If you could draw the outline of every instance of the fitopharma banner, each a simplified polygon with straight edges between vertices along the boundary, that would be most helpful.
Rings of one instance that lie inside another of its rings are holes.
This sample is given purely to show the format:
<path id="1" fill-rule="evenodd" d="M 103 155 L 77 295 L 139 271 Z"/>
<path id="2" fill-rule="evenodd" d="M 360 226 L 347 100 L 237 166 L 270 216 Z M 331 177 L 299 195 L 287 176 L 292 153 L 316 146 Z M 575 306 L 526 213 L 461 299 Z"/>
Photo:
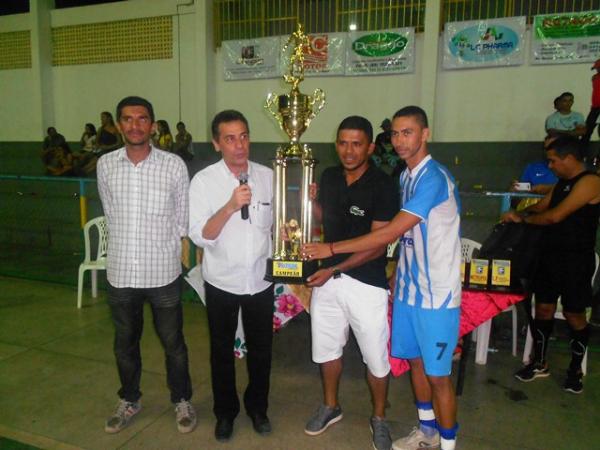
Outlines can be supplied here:
<path id="1" fill-rule="evenodd" d="M 222 50 L 224 69 L 224 80 L 236 80 L 279 77 L 281 74 L 279 61 L 280 61 L 280 37 L 270 37 L 257 39 L 224 41 L 222 44 Z"/>
<path id="2" fill-rule="evenodd" d="M 401 28 L 372 32 L 349 32 L 346 47 L 346 75 L 376 75 L 406 73 L 414 72 L 415 33 L 413 28 Z"/>
<path id="3" fill-rule="evenodd" d="M 445 24 L 444 38 L 443 69 L 457 69 L 479 67 L 522 65 L 524 61 L 524 40 L 526 24 L 526 17 L 510 17 L 512 18 L 493 19 L 476 21 L 450 22 Z"/>
<path id="4" fill-rule="evenodd" d="M 600 11 L 590 11 L 589 12 L 540 15 L 534 17 L 532 42 L 532 64 L 555 64 L 585 62 L 589 62 L 600 58 Z"/>

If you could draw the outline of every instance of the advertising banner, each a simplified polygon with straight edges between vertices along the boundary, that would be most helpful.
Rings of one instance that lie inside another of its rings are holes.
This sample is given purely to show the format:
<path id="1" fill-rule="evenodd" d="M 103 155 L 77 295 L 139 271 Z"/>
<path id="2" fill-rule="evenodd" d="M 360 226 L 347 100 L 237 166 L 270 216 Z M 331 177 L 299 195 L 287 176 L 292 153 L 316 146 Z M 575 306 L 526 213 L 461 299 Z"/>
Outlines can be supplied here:
<path id="1" fill-rule="evenodd" d="M 444 33 L 443 69 L 458 69 L 478 67 L 486 67 L 520 65 L 524 63 L 524 41 L 526 22 L 526 17 L 513 17 L 507 18 L 446 23 Z"/>
<path id="2" fill-rule="evenodd" d="M 306 76 L 324 76 L 343 75 L 345 70 L 345 55 L 346 33 L 329 33 L 325 34 L 312 34 L 308 35 L 310 43 L 310 49 L 305 49 L 304 56 L 304 68 Z"/>
<path id="3" fill-rule="evenodd" d="M 350 76 L 359 75 L 376 75 L 406 73 L 414 72 L 414 61 L 415 37 L 414 28 L 401 28 L 395 29 L 371 32 L 349 32 L 346 44 L 346 67 L 345 74 Z"/>
<path id="4" fill-rule="evenodd" d="M 532 43 L 531 47 L 533 64 L 558 64 L 567 63 L 590 62 L 600 58 L 600 11 L 590 11 L 588 12 L 541 15 L 534 17 Z"/>
<path id="5" fill-rule="evenodd" d="M 281 43 L 280 37 L 270 37 L 257 39 L 243 40 L 222 41 L 222 50 L 225 80 L 236 80 L 266 78 L 281 77 L 280 59 Z"/>

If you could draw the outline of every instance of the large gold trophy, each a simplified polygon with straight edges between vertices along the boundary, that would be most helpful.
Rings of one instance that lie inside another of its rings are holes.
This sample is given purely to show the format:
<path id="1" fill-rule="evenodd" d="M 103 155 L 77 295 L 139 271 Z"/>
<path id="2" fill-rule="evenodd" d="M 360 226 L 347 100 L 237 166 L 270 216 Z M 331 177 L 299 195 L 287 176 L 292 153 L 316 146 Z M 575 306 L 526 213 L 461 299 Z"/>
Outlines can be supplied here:
<path id="1" fill-rule="evenodd" d="M 316 89 L 312 95 L 302 94 L 297 86 L 304 80 L 304 47 L 310 48 L 308 37 L 303 33 L 302 25 L 298 24 L 297 29 L 289 38 L 283 49 L 283 53 L 294 44 L 289 61 L 289 72 L 284 75 L 284 81 L 292 86 L 289 94 L 276 95 L 271 92 L 266 99 L 265 106 L 289 137 L 289 142 L 278 147 L 273 164 L 275 173 L 274 188 L 273 256 L 268 261 L 266 279 L 278 282 L 293 283 L 304 283 L 307 277 L 317 270 L 317 262 L 302 259 L 301 245 L 312 240 L 312 203 L 309 192 L 310 186 L 314 179 L 314 168 L 317 162 L 313 157 L 310 147 L 299 142 L 300 137 L 308 127 L 312 119 L 321 111 L 325 104 L 325 93 L 320 89 Z"/>

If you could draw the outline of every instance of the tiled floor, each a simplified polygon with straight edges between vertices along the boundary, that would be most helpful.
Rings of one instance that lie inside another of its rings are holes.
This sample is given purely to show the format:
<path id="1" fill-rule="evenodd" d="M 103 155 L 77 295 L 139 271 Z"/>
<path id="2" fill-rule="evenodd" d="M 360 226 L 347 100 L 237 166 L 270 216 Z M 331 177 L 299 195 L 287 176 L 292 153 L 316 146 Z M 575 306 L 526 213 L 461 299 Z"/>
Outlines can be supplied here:
<path id="1" fill-rule="evenodd" d="M 208 335 L 204 308 L 196 304 L 185 304 L 185 334 L 190 353 L 191 372 L 195 393 L 193 398 L 199 417 L 198 429 L 188 435 L 180 435 L 175 429 L 173 408 L 170 404 L 165 379 L 163 354 L 148 316 L 142 346 L 144 369 L 142 378 L 143 410 L 128 428 L 116 435 L 106 435 L 102 424 L 115 405 L 118 379 L 112 353 L 112 326 L 103 296 L 93 304 L 87 296 L 83 310 L 77 310 L 75 287 L 0 277 L 0 435 L 48 449 L 259 449 L 370 449 L 371 445 L 368 424 L 370 401 L 360 357 L 353 342 L 348 345 L 340 393 L 345 418 L 319 437 L 309 437 L 302 432 L 305 421 L 319 404 L 321 391 L 318 369 L 310 360 L 309 317 L 304 313 L 275 335 L 271 396 L 269 413 L 275 431 L 268 437 L 260 437 L 253 432 L 248 418 L 242 413 L 236 421 L 233 439 L 227 445 L 214 441 L 208 358 Z M 510 355 L 507 330 L 502 317 L 492 335 L 501 351 L 490 354 L 486 366 L 475 365 L 470 354 L 464 395 L 459 400 L 459 450 L 506 449 L 600 449 L 600 366 L 597 352 L 590 352 L 588 375 L 585 379 L 585 392 L 578 396 L 565 393 L 559 388 L 569 355 L 564 337 L 554 341 L 550 350 L 551 377 L 526 384 L 516 381 L 511 374 L 519 365 L 519 360 Z M 408 433 L 416 421 L 408 377 L 391 380 L 388 415 L 394 438 Z M 244 360 L 238 362 L 239 388 L 241 392 L 245 382 Z M 597 350 L 599 339 L 595 335 L 592 348 Z"/>

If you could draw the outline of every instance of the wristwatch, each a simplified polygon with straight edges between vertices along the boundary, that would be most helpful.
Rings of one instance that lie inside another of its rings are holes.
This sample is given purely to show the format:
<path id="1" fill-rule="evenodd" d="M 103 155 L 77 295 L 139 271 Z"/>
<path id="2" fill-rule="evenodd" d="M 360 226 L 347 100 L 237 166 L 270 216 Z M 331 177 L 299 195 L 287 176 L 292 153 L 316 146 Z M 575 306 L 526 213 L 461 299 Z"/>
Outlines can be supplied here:
<path id="1" fill-rule="evenodd" d="M 341 277 L 341 272 L 338 268 L 334 267 L 332 270 L 333 278 L 336 279 L 337 279 Z"/>

